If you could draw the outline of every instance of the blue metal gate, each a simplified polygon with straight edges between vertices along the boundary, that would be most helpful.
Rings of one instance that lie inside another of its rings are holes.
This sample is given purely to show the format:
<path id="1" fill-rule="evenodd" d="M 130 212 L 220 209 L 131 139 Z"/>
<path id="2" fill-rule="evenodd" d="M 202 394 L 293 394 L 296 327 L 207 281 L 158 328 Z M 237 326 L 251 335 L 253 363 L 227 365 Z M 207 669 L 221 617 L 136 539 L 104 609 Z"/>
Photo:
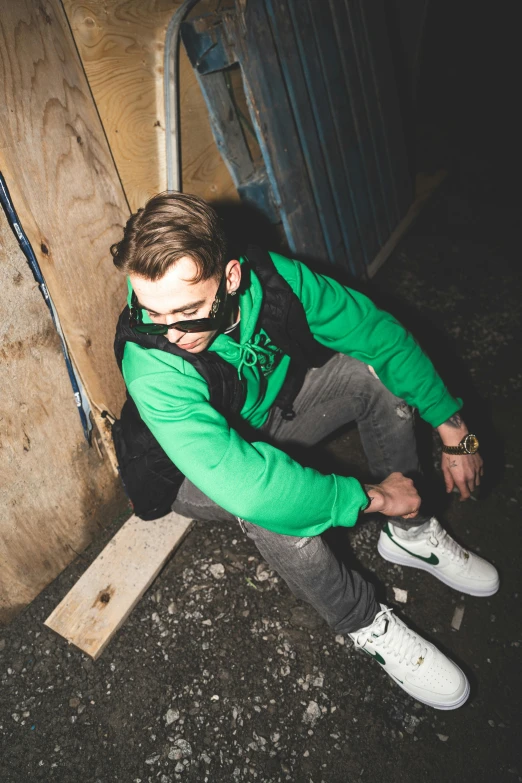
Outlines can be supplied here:
<path id="1" fill-rule="evenodd" d="M 384 11 L 384 0 L 246 0 L 236 0 L 236 8 L 184 23 L 181 35 L 206 100 L 216 141 L 242 198 L 255 203 L 273 221 L 282 221 L 289 249 L 298 257 L 330 262 L 360 278 L 411 204 L 412 190 Z M 263 158 L 254 159 L 226 72 L 238 63 L 250 118 Z"/>

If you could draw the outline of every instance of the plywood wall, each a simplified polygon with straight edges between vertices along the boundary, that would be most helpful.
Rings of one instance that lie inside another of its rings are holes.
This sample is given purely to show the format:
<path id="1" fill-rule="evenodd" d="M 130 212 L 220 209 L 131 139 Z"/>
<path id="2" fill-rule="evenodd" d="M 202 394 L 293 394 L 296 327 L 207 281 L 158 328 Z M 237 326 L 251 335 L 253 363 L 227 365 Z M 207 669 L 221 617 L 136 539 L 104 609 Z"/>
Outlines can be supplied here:
<path id="1" fill-rule="evenodd" d="M 60 0 L 0 0 L 0 165 L 58 311 L 73 360 L 81 376 L 100 426 L 99 407 L 118 412 L 124 399 L 124 387 L 112 349 L 116 319 L 125 301 L 125 280 L 113 266 L 108 246 L 119 238 L 130 212 Z M 101 462 L 96 450 L 86 444 L 61 352 L 47 309 L 2 214 L 0 258 L 0 398 L 0 616 L 6 617 L 25 604 L 83 548 L 99 525 L 110 520 L 115 508 L 127 505 L 107 457 Z"/>
<path id="2" fill-rule="evenodd" d="M 181 3 L 174 0 L 63 0 L 64 5 L 125 191 L 132 211 L 143 205 L 151 195 L 166 189 L 165 154 L 165 121 L 163 95 L 163 57 L 166 28 L 173 14 Z M 206 108 L 190 63 L 181 46 L 180 65 L 180 90 L 183 190 L 210 200 L 221 198 L 238 198 L 228 171 L 219 154 L 211 132 Z M 202 15 L 216 4 L 210 0 L 200 0 L 192 15 Z"/>
<path id="3" fill-rule="evenodd" d="M 117 317 L 125 301 L 125 281 L 113 266 L 108 247 L 120 238 L 129 213 L 166 186 L 164 142 L 163 77 L 163 42 L 168 22 L 179 3 L 172 0 L 124 0 L 0 0 L 0 165 L 58 311 L 73 360 L 87 390 L 102 440 L 102 457 L 85 441 L 57 336 L 38 289 L 2 213 L 0 222 L 0 450 L 0 622 L 8 619 L 27 603 L 85 547 L 99 528 L 129 507 L 109 461 L 110 437 L 98 412 L 105 407 L 118 414 L 124 398 L 123 382 L 114 360 L 112 346 Z M 181 54 L 181 105 L 184 190 L 210 199 L 238 197 L 215 145 L 201 93 L 183 50 Z M 202 13 L 212 0 L 203 0 L 197 10 Z"/>
<path id="4" fill-rule="evenodd" d="M 40 292 L 1 209 L 0 211 L 0 401 L 0 623 L 6 622 L 35 597 L 89 542 L 99 529 L 125 510 L 127 504 L 116 478 L 94 448 L 90 448 L 84 438 L 58 338 Z"/>

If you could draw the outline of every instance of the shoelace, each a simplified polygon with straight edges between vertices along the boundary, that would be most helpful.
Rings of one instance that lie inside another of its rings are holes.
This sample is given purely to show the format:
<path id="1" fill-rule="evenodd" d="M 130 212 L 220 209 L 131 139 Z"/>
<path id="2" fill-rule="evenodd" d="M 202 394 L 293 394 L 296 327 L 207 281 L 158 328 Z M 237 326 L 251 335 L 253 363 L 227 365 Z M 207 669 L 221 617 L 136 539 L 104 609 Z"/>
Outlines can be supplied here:
<path id="1" fill-rule="evenodd" d="M 417 636 L 394 616 L 392 608 L 387 608 L 377 614 L 371 626 L 353 635 L 355 647 L 363 647 L 371 637 L 372 645 L 398 658 L 400 663 L 405 659 L 407 666 L 412 666 L 414 670 L 421 665 L 427 653 L 427 649 L 419 640 Z M 385 630 L 385 622 L 389 624 Z"/>
<path id="2" fill-rule="evenodd" d="M 437 519 L 433 518 L 430 523 L 430 539 L 432 544 L 440 548 L 443 553 L 448 553 L 452 561 L 456 560 L 460 563 L 466 562 L 469 558 L 469 553 L 460 546 L 441 526 Z"/>

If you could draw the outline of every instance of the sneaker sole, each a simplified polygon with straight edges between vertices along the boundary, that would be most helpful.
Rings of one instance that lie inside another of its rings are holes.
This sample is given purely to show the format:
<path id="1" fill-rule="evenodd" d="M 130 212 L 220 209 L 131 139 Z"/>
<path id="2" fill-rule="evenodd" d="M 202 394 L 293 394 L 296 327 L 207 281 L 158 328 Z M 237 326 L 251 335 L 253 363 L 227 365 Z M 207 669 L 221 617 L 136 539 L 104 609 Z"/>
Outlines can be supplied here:
<path id="1" fill-rule="evenodd" d="M 457 701 L 447 704 L 443 704 L 431 702 L 406 688 L 400 681 L 385 669 L 381 667 L 393 681 L 397 683 L 402 690 L 414 699 L 435 709 L 447 711 L 457 709 L 464 705 L 468 699 L 470 692 L 470 687 L 469 682 L 459 666 L 458 668 L 465 680 L 466 684 L 466 688 L 464 693 Z"/>
<path id="2" fill-rule="evenodd" d="M 436 567 L 422 561 L 414 559 L 395 551 L 391 552 L 382 545 L 380 539 L 377 546 L 379 554 L 386 560 L 393 563 L 426 571 L 430 573 L 445 584 L 462 593 L 478 597 L 485 597 L 493 595 L 499 590 L 499 580 L 493 587 L 483 588 L 466 587 L 438 571 Z"/>

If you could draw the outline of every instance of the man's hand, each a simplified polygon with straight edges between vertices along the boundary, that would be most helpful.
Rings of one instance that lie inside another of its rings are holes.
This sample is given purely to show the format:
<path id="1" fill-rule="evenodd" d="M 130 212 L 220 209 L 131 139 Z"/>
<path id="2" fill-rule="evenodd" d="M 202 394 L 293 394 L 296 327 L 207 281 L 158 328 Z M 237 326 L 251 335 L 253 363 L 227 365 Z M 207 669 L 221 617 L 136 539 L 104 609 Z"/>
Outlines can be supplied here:
<path id="1" fill-rule="evenodd" d="M 483 474 L 483 462 L 478 452 L 472 455 L 452 455 L 442 452 L 441 467 L 444 477 L 446 490 L 449 494 L 456 486 L 460 493 L 460 500 L 463 501 L 469 498 L 471 493 L 480 483 L 480 479 Z M 441 425 L 437 429 L 444 444 L 448 446 L 457 446 L 469 431 L 460 414 L 458 412 Z"/>
<path id="2" fill-rule="evenodd" d="M 377 511 L 388 516 L 402 516 L 406 518 L 415 517 L 418 513 L 421 501 L 412 480 L 398 472 L 394 472 L 378 485 L 365 485 L 365 489 L 371 501 L 364 513 Z"/>
<path id="3" fill-rule="evenodd" d="M 478 452 L 472 455 L 453 455 L 442 453 L 441 466 L 445 482 L 446 490 L 449 494 L 455 486 L 460 491 L 460 501 L 467 500 L 472 492 L 480 485 L 480 478 L 483 474 L 483 462 Z"/>

